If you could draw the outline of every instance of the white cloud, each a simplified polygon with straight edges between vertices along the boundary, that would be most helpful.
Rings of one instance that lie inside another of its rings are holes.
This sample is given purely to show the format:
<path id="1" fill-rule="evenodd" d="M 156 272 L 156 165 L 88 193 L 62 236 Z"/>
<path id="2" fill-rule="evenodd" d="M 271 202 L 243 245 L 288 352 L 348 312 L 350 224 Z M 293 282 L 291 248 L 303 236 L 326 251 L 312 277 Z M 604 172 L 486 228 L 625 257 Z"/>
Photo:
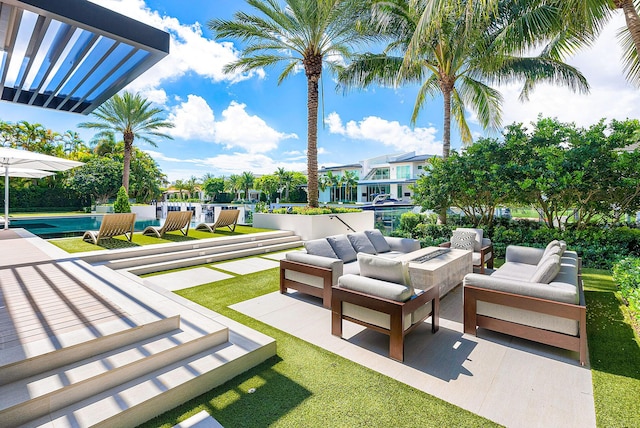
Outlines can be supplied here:
<path id="1" fill-rule="evenodd" d="M 335 134 L 343 135 L 352 139 L 359 140 L 366 140 L 380 143 L 393 149 L 406 152 L 411 151 L 415 151 L 420 154 L 440 154 L 442 151 L 442 144 L 436 141 L 436 135 L 437 131 L 435 127 L 423 128 L 417 127 L 413 129 L 406 125 L 402 125 L 397 121 L 390 121 L 374 116 L 369 116 L 358 122 L 352 120 L 343 125 L 341 118 L 336 112 L 331 112 L 324 121 L 329 127 L 329 132 Z"/>
<path id="2" fill-rule="evenodd" d="M 270 127 L 264 120 L 255 115 L 249 115 L 246 111 L 246 105 L 232 101 L 229 105 L 221 114 L 221 118 L 216 120 L 213 111 L 204 99 L 196 95 L 189 95 L 187 101 L 173 107 L 167 119 L 174 123 L 175 127 L 169 131 L 172 136 L 186 140 L 194 139 L 221 144 L 227 149 L 240 148 L 250 153 L 262 153 L 275 149 L 282 140 L 294 138 L 298 138 L 296 134 L 287 134 L 279 132 Z"/>
<path id="3" fill-rule="evenodd" d="M 504 96 L 503 113 L 503 124 L 509 124 L 520 121 L 526 125 L 536 120 L 538 114 L 548 117 L 555 117 L 564 122 L 574 122 L 580 126 L 589 126 L 596 123 L 603 118 L 625 119 L 629 117 L 637 117 L 640 103 L 640 92 L 625 81 L 621 59 L 622 55 L 616 35 L 619 28 L 624 26 L 624 18 L 617 12 L 611 22 L 606 26 L 597 42 L 590 48 L 586 48 L 566 62 L 576 67 L 585 75 L 591 88 L 589 95 L 579 95 L 559 86 L 539 85 L 530 96 L 530 100 L 523 103 L 518 100 L 520 85 L 512 85 L 499 88 Z"/>
<path id="4" fill-rule="evenodd" d="M 151 98 L 148 94 L 158 89 L 162 82 L 177 80 L 188 73 L 193 73 L 217 82 L 227 81 L 233 83 L 255 76 L 262 78 L 266 75 L 262 69 L 247 73 L 234 72 L 226 74 L 223 70 L 225 65 L 238 59 L 239 53 L 230 42 L 219 42 L 205 38 L 200 23 L 196 23 L 192 25 L 181 24 L 176 18 L 165 16 L 160 16 L 158 12 L 148 8 L 143 0 L 91 0 L 95 3 L 159 29 L 171 33 L 170 54 L 130 84 L 126 89 L 137 92 L 141 92 L 146 96 Z"/>

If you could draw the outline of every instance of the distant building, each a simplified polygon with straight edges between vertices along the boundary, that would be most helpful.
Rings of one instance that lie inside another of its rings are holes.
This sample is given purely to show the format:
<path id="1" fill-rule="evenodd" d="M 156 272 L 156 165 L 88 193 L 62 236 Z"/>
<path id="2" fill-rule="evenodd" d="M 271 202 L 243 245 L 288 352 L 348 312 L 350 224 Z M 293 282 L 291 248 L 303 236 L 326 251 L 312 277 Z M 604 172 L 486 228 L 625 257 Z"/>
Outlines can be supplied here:
<path id="1" fill-rule="evenodd" d="M 364 160 L 354 164 L 322 168 L 318 171 L 320 176 L 336 177 L 335 182 L 320 191 L 319 202 L 353 201 L 363 203 L 372 201 L 377 194 L 388 194 L 395 199 L 410 202 L 413 194 L 410 188 L 423 173 L 426 161 L 435 155 L 416 155 L 415 152 L 385 155 Z M 355 175 L 357 183 L 350 193 L 340 181 L 346 175 Z"/>

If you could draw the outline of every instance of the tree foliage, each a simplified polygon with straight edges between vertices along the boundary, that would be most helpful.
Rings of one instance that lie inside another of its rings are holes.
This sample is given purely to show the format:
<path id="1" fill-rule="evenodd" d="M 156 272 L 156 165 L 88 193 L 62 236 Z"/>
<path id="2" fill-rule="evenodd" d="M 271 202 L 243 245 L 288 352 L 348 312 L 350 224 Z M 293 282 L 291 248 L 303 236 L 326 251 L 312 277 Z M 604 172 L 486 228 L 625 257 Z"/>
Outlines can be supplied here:
<path id="1" fill-rule="evenodd" d="M 128 194 L 126 188 L 123 186 L 121 186 L 117 194 L 116 199 L 114 203 L 114 213 L 130 213 L 131 211 Z"/>
<path id="2" fill-rule="evenodd" d="M 433 158 L 428 165 L 428 173 L 419 179 L 414 188 L 414 200 L 426 209 L 439 210 L 456 206 L 477 224 L 492 225 L 495 208 L 501 205 L 531 206 L 536 208 L 550 228 L 582 228 L 595 221 L 614 223 L 620 221 L 622 215 L 640 210 L 640 150 L 626 148 L 637 140 L 633 137 L 640 128 L 639 120 L 612 121 L 607 125 L 604 120 L 587 128 L 549 118 L 540 117 L 530 130 L 521 124 L 512 124 L 506 128 L 503 141 L 482 139 L 460 154 L 454 152 L 448 159 Z"/>

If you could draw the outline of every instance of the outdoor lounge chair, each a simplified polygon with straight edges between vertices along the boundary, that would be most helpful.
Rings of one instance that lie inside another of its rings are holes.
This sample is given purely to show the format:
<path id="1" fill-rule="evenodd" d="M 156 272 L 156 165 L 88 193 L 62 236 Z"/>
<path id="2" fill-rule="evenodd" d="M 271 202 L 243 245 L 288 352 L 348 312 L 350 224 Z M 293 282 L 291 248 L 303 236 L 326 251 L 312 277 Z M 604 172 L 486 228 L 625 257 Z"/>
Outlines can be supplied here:
<path id="1" fill-rule="evenodd" d="M 117 213 L 103 216 L 100 228 L 98 231 L 86 231 L 83 236 L 83 240 L 98 245 L 99 240 L 110 238 L 121 235 L 125 235 L 130 243 L 134 229 L 136 213 Z"/>
<path id="2" fill-rule="evenodd" d="M 169 211 L 167 215 L 166 219 L 162 227 L 152 226 L 147 227 L 142 231 L 143 235 L 154 235 L 159 238 L 163 237 L 165 233 L 173 231 L 180 231 L 185 236 L 187 236 L 193 214 L 192 211 Z"/>
<path id="3" fill-rule="evenodd" d="M 230 209 L 228 210 L 222 210 L 219 215 L 217 220 L 213 223 L 201 223 L 196 226 L 196 230 L 207 230 L 213 234 L 217 228 L 224 227 L 228 227 L 230 231 L 234 231 L 238 220 L 239 210 L 235 209 Z"/>

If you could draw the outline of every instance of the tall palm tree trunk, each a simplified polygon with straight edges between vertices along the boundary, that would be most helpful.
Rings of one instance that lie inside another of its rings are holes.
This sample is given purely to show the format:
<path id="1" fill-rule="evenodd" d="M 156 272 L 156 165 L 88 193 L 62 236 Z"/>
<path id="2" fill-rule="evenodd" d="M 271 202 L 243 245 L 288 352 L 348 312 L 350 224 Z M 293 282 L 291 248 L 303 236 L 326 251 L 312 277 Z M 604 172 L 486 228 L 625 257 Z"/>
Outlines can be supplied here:
<path id="1" fill-rule="evenodd" d="M 624 14 L 627 27 L 630 32 L 635 45 L 636 52 L 640 58 L 640 18 L 636 9 L 634 5 L 634 0 L 615 0 L 616 7 L 622 9 Z"/>
<path id="2" fill-rule="evenodd" d="M 320 78 L 322 70 L 322 56 L 318 55 L 310 55 L 303 60 L 307 77 L 308 89 L 308 148 L 307 160 L 308 162 L 308 205 L 311 207 L 318 207 L 318 173 L 317 150 L 318 97 L 318 82 Z"/>
<path id="3" fill-rule="evenodd" d="M 441 88 L 444 101 L 444 113 L 443 136 L 443 151 L 442 155 L 444 159 L 448 158 L 450 153 L 451 141 L 451 101 L 452 87 L 450 87 L 445 84 L 441 84 Z M 441 224 L 447 224 L 447 207 L 442 207 L 438 214 L 438 222 Z"/>
<path id="4" fill-rule="evenodd" d="M 128 193 L 129 191 L 129 187 L 130 165 L 134 138 L 132 134 L 124 133 L 124 139 L 123 174 L 122 185 Z"/>

